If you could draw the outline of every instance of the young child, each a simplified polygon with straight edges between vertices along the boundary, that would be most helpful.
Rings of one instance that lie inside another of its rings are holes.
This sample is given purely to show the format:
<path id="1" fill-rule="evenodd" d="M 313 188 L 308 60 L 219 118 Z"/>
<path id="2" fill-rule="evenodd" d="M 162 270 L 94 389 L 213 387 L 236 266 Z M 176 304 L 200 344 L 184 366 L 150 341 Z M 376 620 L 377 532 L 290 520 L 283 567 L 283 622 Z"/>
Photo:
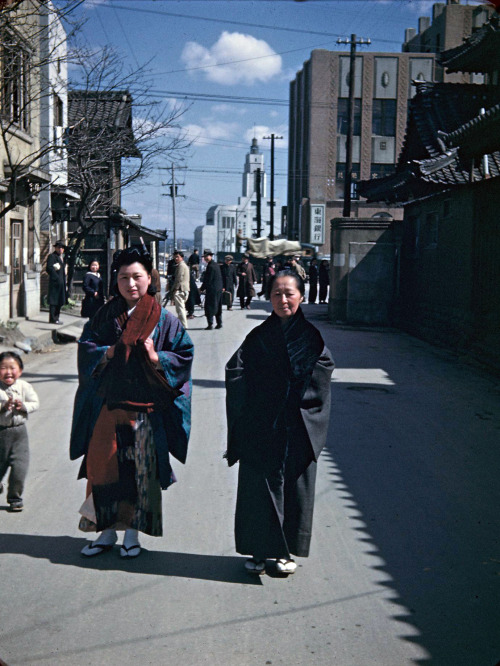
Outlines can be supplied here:
<path id="1" fill-rule="evenodd" d="M 10 511 L 17 512 L 23 509 L 22 495 L 29 462 L 29 445 L 26 425 L 27 415 L 39 408 L 39 399 L 33 387 L 27 382 L 20 379 L 24 367 L 21 357 L 15 352 L 7 351 L 0 354 L 0 493 L 4 492 L 1 482 L 8 468 L 11 468 L 8 482 L 7 501 L 10 506 Z"/>

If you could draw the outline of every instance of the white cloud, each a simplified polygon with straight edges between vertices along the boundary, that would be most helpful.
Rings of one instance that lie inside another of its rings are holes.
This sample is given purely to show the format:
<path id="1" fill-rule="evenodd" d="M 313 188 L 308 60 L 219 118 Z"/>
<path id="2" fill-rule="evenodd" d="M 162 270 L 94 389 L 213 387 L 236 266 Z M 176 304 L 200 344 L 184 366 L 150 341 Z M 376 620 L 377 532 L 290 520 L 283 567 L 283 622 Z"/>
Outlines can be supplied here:
<path id="1" fill-rule="evenodd" d="M 238 123 L 227 123 L 220 121 L 206 121 L 203 125 L 193 124 L 188 124 L 182 128 L 186 134 L 186 138 L 194 143 L 192 145 L 203 145 L 212 144 L 217 140 L 222 139 L 226 140 L 234 138 L 239 129 Z"/>
<path id="2" fill-rule="evenodd" d="M 180 57 L 189 69 L 204 68 L 203 72 L 208 80 L 225 85 L 232 85 L 240 83 L 251 84 L 257 82 L 265 82 L 280 74 L 282 65 L 282 60 L 266 42 L 249 35 L 224 31 L 217 42 L 209 48 L 195 42 L 187 42 Z"/>

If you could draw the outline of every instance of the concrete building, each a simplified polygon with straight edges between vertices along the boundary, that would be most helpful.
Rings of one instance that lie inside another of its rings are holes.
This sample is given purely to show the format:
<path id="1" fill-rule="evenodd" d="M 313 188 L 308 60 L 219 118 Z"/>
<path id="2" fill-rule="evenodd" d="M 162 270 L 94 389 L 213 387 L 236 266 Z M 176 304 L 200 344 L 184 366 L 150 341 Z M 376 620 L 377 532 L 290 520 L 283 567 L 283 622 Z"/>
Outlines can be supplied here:
<path id="1" fill-rule="evenodd" d="M 405 33 L 405 39 L 402 50 L 409 53 L 433 53 L 437 54 L 458 47 L 469 37 L 476 32 L 487 22 L 494 12 L 494 8 L 486 4 L 478 5 L 460 4 L 459 0 L 449 0 L 445 3 L 437 3 L 433 5 L 431 16 L 420 17 L 418 21 L 418 30 L 414 28 L 408 28 Z M 438 61 L 435 68 L 435 82 L 463 83 L 484 83 L 484 74 L 469 72 L 447 72 Z"/>
<path id="2" fill-rule="evenodd" d="M 481 27 L 493 12 L 493 8 L 465 5 L 450 1 L 433 5 L 432 17 L 420 17 L 417 30 L 412 27 L 406 31 L 403 53 L 358 53 L 356 60 L 352 187 L 351 217 L 370 218 L 378 214 L 389 214 L 396 220 L 402 219 L 402 210 L 396 207 L 363 201 L 357 194 L 356 181 L 384 177 L 394 172 L 405 134 L 409 99 L 416 94 L 412 81 L 483 82 L 485 75 L 470 73 L 447 73 L 435 60 L 435 53 L 461 45 L 463 40 Z M 316 49 L 290 86 L 288 201 L 288 238 L 316 244 L 320 252 L 330 253 L 330 219 L 342 216 L 343 207 L 350 64 L 349 54 Z"/>
<path id="3" fill-rule="evenodd" d="M 221 204 L 211 207 L 206 213 L 206 231 L 198 233 L 198 238 L 202 238 L 201 233 L 205 233 L 209 239 L 213 239 L 212 245 L 207 245 L 217 252 L 237 252 L 236 241 L 237 232 L 244 237 L 268 237 L 270 233 L 270 220 L 271 200 L 267 196 L 267 175 L 265 170 L 264 155 L 260 152 L 257 139 L 253 138 L 249 153 L 246 156 L 242 177 L 242 193 L 236 204 Z M 274 234 L 279 236 L 280 230 L 279 216 L 274 215 Z M 274 204 L 275 211 L 280 211 L 280 201 L 275 199 Z M 259 203 L 261 223 L 259 231 L 257 219 Z M 195 231 L 195 247 L 202 247 L 197 244 Z"/>
<path id="4" fill-rule="evenodd" d="M 349 54 L 316 49 L 290 86 L 289 152 L 288 179 L 288 238 L 317 245 L 320 252 L 330 253 L 330 220 L 342 215 L 344 193 L 350 62 Z M 355 93 L 355 111 L 353 137 L 353 167 L 352 216 L 367 218 L 384 213 L 396 218 L 402 214 L 397 210 L 383 205 L 365 204 L 356 194 L 356 180 L 380 177 L 393 172 L 404 138 L 408 106 L 408 101 L 414 94 L 413 80 L 432 80 L 434 72 L 434 54 L 360 53 L 356 58 Z"/>

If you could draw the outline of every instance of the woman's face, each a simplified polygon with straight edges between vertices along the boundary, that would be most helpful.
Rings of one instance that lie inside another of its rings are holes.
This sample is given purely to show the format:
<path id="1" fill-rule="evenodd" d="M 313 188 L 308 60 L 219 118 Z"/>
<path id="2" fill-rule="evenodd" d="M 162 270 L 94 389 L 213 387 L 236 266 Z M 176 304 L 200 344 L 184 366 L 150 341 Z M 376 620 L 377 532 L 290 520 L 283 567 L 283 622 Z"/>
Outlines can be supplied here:
<path id="1" fill-rule="evenodd" d="M 270 297 L 274 312 L 278 317 L 287 319 L 295 314 L 300 304 L 303 300 L 303 296 L 297 286 L 296 280 L 290 276 L 277 277 L 274 282 Z"/>
<path id="2" fill-rule="evenodd" d="M 117 282 L 119 293 L 125 300 L 129 308 L 133 308 L 146 293 L 151 281 L 151 277 L 144 266 L 140 262 L 136 262 L 128 266 L 121 266 L 117 275 Z"/>
<path id="3" fill-rule="evenodd" d="M 90 271 L 94 273 L 97 273 L 99 270 L 99 264 L 97 261 L 93 261 L 90 265 Z"/>

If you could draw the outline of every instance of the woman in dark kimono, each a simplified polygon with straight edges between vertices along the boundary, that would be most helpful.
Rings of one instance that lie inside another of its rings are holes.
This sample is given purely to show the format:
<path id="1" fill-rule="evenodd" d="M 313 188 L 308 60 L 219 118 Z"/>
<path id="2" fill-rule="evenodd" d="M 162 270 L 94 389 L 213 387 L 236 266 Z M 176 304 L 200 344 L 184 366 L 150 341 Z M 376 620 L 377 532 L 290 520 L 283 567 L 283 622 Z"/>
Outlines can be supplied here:
<path id="1" fill-rule="evenodd" d="M 275 559 L 278 572 L 286 575 L 295 571 L 296 565 L 290 555 L 308 557 L 312 525 L 317 459 L 326 441 L 330 407 L 330 382 L 334 364 L 318 330 L 306 320 L 300 308 L 304 295 L 304 282 L 295 272 L 284 270 L 271 277 L 270 294 L 273 312 L 267 320 L 251 332 L 226 366 L 228 437 L 227 461 L 230 466 L 239 461 L 239 472 L 235 525 L 236 551 L 253 557 L 244 564 L 249 573 L 264 573 L 266 559 Z"/>
<path id="2" fill-rule="evenodd" d="M 328 288 L 330 280 L 329 271 L 329 262 L 326 260 L 321 260 L 319 268 L 319 303 L 326 303 L 327 301 Z"/>
<path id="3" fill-rule="evenodd" d="M 79 385 L 75 399 L 71 437 L 70 459 L 84 458 L 78 478 L 87 478 L 87 497 L 81 509 L 80 530 L 102 532 L 97 540 L 83 547 L 82 555 L 91 557 L 112 549 L 117 540 L 116 530 L 125 530 L 120 557 L 137 557 L 141 552 L 138 531 L 154 536 L 162 536 L 161 490 L 169 487 L 175 480 L 168 454 L 185 463 L 190 427 L 192 342 L 176 317 L 165 310 L 155 300 L 151 282 L 152 261 L 148 253 L 132 248 L 121 251 L 114 266 L 117 276 L 117 296 L 108 302 L 84 327 L 78 350 Z"/>
<path id="4" fill-rule="evenodd" d="M 82 302 L 81 317 L 92 318 L 97 311 L 104 303 L 104 298 L 103 281 L 99 272 L 99 261 L 93 260 L 89 263 L 88 271 L 84 277 L 82 287 L 85 295 Z"/>

